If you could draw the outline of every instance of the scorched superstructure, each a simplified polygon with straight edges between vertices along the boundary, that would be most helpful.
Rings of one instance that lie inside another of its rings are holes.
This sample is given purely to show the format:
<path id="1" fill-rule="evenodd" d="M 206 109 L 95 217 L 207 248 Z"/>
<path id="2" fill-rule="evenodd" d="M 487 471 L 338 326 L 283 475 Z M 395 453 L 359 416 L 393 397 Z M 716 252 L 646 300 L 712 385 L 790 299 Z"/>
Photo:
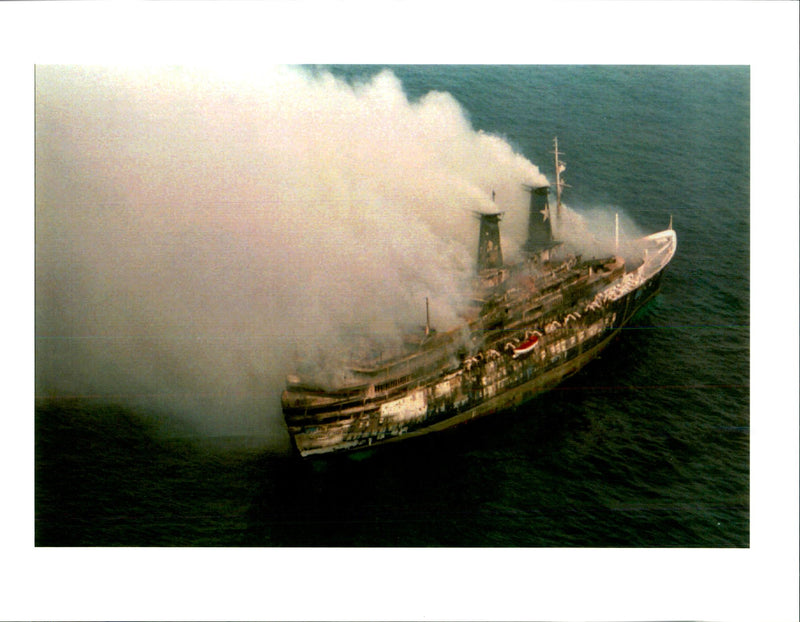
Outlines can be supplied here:
<path id="1" fill-rule="evenodd" d="M 640 256 L 629 266 L 617 253 L 601 258 L 586 259 L 565 251 L 560 241 L 554 239 L 549 202 L 549 186 L 525 186 L 530 193 L 529 221 L 523 260 L 513 265 L 504 264 L 500 236 L 501 212 L 479 214 L 480 226 L 473 303 L 463 311 L 463 325 L 441 333 L 431 329 L 429 321 L 419 335 L 408 335 L 402 354 L 377 361 L 352 361 L 348 366 L 348 381 L 333 387 L 290 373 L 282 399 L 282 408 L 294 448 L 302 456 L 360 449 L 421 435 L 517 407 L 577 372 L 600 353 L 648 300 L 658 292 L 663 272 L 675 253 L 677 240 L 672 227 L 639 240 Z M 555 142 L 557 215 L 561 209 L 563 163 Z"/>

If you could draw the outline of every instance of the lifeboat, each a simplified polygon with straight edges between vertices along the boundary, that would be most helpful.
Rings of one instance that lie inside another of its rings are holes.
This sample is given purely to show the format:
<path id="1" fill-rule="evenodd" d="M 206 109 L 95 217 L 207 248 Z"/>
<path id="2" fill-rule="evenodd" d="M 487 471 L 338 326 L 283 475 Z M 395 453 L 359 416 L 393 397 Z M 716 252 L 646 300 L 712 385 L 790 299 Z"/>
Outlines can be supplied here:
<path id="1" fill-rule="evenodd" d="M 539 339 L 537 335 L 534 334 L 514 348 L 513 353 L 513 358 L 517 358 L 528 354 L 533 351 L 537 344 Z"/>

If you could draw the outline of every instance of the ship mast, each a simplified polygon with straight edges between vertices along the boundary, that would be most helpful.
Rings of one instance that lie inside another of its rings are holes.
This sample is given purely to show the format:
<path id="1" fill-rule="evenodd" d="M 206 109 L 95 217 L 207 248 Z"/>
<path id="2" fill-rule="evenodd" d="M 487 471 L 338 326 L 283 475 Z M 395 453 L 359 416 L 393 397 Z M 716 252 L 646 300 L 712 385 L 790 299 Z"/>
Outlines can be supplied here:
<path id="1" fill-rule="evenodd" d="M 561 198 L 562 190 L 566 185 L 562 179 L 560 174 L 566 169 L 565 162 L 560 160 L 560 156 L 564 154 L 559 152 L 558 147 L 557 136 L 554 139 L 554 153 L 556 177 L 556 192 L 557 202 L 556 209 L 557 215 L 560 219 L 561 211 L 561 204 L 562 206 Z"/>
<path id="2" fill-rule="evenodd" d="M 431 330 L 430 321 L 429 306 L 429 302 L 428 297 L 425 298 L 426 306 L 426 322 L 425 333 L 426 337 L 430 335 Z"/>

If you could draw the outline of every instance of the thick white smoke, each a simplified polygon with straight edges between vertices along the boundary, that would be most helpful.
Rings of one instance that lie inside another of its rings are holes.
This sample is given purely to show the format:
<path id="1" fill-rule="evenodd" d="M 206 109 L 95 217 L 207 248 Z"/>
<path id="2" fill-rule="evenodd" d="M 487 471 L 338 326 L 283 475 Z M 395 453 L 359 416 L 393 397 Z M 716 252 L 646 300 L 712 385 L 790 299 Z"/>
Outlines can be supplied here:
<path id="1" fill-rule="evenodd" d="M 425 297 L 430 298 L 432 322 L 442 328 L 452 322 L 464 281 L 474 268 L 478 229 L 472 210 L 505 210 L 504 243 L 509 248 L 524 241 L 528 196 L 520 185 L 546 182 L 539 170 L 500 138 L 473 130 L 458 102 L 441 92 L 410 103 L 398 79 L 389 71 L 355 87 L 326 73 L 279 67 L 251 73 L 177 68 L 113 68 L 42 66 L 36 68 L 36 379 L 38 396 L 91 395 L 152 404 L 189 416 L 211 434 L 258 430 L 280 435 L 279 394 L 295 354 L 330 358 L 355 329 L 390 336 L 402 325 L 425 323 Z"/>
<path id="2" fill-rule="evenodd" d="M 564 204 L 560 219 L 556 220 L 555 237 L 564 242 L 567 249 L 586 258 L 597 258 L 617 254 L 632 263 L 640 259 L 642 255 L 640 240 L 646 233 L 624 212 L 612 206 L 588 208 L 583 207 L 579 213 Z"/>

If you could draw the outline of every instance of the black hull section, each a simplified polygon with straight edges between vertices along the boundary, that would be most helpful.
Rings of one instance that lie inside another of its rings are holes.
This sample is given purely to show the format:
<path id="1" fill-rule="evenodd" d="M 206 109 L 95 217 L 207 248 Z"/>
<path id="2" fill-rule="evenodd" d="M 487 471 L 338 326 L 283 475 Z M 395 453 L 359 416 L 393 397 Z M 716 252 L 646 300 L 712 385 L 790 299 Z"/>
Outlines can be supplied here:
<path id="1" fill-rule="evenodd" d="M 294 447 L 302 457 L 370 448 L 450 428 L 481 417 L 518 407 L 575 374 L 599 355 L 645 304 L 659 292 L 664 271 L 675 253 L 677 238 L 671 229 L 642 238 L 643 258 L 636 268 L 627 273 L 620 258 L 576 264 L 574 257 L 559 264 L 548 262 L 536 278 L 523 271 L 516 281 L 512 276 L 467 327 L 470 337 L 463 344 L 475 344 L 454 358 L 459 342 L 451 333 L 403 358 L 392 359 L 377 371 L 364 370 L 359 382 L 332 389 L 314 388 L 296 380 L 288 386 L 282 398 L 284 414 Z"/>
<path id="2" fill-rule="evenodd" d="M 447 429 L 478 418 L 517 408 L 540 394 L 553 388 L 582 369 L 602 352 L 645 304 L 659 292 L 663 271 L 659 271 L 635 288 L 607 304 L 594 317 L 587 314 L 579 325 L 560 328 L 542 338 L 541 345 L 532 355 L 518 360 L 506 353 L 492 359 L 488 356 L 456 372 L 426 382 L 389 401 L 364 399 L 359 406 L 306 416 L 306 424 L 292 429 L 292 422 L 303 418 L 287 416 L 295 447 L 301 456 L 309 456 L 366 449 Z"/>

